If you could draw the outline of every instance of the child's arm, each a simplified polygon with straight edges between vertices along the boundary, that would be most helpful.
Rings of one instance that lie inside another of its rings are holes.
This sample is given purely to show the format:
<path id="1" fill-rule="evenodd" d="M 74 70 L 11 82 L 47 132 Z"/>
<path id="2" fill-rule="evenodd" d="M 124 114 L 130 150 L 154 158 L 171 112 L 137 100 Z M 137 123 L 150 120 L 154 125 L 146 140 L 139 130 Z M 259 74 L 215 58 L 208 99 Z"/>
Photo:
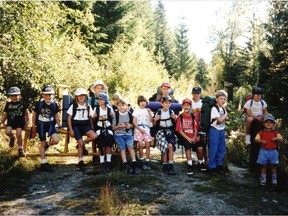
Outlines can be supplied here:
<path id="1" fill-rule="evenodd" d="M 56 123 L 58 126 L 59 127 L 61 127 L 59 116 L 59 114 L 57 112 L 55 115 L 55 119 Z"/>
<path id="2" fill-rule="evenodd" d="M 272 138 L 271 140 L 274 141 L 283 142 L 284 140 L 282 136 L 280 135 L 282 134 L 277 133 L 277 136 Z"/>
<path id="3" fill-rule="evenodd" d="M 34 111 L 33 110 L 32 119 L 32 132 L 35 133 L 36 133 L 36 120 L 37 122 L 36 118 L 37 114 L 36 116 L 37 113 Z"/>
<path id="4" fill-rule="evenodd" d="M 72 126 L 72 116 L 68 114 L 67 121 L 68 126 L 69 130 L 69 135 L 72 137 L 74 137 L 74 132 Z"/>
<path id="5" fill-rule="evenodd" d="M 139 130 L 142 134 L 145 134 L 145 130 L 142 128 L 138 126 L 137 121 L 137 119 L 134 115 L 133 117 L 133 124 L 135 128 Z"/>
<path id="6" fill-rule="evenodd" d="M 152 111 L 148 108 L 146 108 L 148 112 L 149 116 L 150 122 L 153 123 L 153 118 Z"/>
<path id="7" fill-rule="evenodd" d="M 268 143 L 264 140 L 262 140 L 260 134 L 258 133 L 255 138 L 255 142 L 261 144 L 261 145 L 265 145 Z"/>

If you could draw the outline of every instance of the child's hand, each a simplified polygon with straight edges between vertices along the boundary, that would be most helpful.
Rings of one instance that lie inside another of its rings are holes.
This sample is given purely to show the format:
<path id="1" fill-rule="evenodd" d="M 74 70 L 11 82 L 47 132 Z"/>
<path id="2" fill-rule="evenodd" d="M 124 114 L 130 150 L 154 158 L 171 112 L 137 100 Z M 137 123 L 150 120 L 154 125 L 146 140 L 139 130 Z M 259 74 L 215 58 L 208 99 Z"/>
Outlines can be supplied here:
<path id="1" fill-rule="evenodd" d="M 172 117 L 175 121 L 177 116 L 174 114 L 174 113 L 171 115 L 171 119 Z"/>
<path id="2" fill-rule="evenodd" d="M 142 128 L 141 128 L 138 130 L 142 133 L 140 134 L 145 134 L 147 132 Z"/>
<path id="3" fill-rule="evenodd" d="M 74 137 L 74 131 L 73 130 L 69 130 L 69 135 L 72 137 Z"/>
<path id="4" fill-rule="evenodd" d="M 277 141 L 278 140 L 277 137 L 273 137 L 272 139 L 271 137 L 271 141 Z"/>
<path id="5" fill-rule="evenodd" d="M 262 139 L 261 144 L 266 145 L 267 145 L 267 143 L 264 139 L 263 141 Z"/>
<path id="6" fill-rule="evenodd" d="M 155 122 L 156 121 L 160 120 L 161 116 L 160 115 L 156 115 L 154 118 Z"/>

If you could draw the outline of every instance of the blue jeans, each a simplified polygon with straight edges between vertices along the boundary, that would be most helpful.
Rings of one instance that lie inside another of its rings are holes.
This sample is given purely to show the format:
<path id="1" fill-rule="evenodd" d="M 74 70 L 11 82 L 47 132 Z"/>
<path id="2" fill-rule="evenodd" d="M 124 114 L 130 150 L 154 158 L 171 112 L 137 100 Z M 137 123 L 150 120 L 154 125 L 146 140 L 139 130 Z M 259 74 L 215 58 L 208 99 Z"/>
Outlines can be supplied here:
<path id="1" fill-rule="evenodd" d="M 114 138 L 117 145 L 120 151 L 121 150 L 126 150 L 126 146 L 127 148 L 132 147 L 133 147 L 134 143 L 134 139 L 132 134 L 127 134 L 123 135 L 114 135 Z"/>
<path id="2" fill-rule="evenodd" d="M 226 151 L 225 132 L 225 130 L 217 130 L 216 128 L 212 127 L 210 127 L 209 134 L 209 143 L 208 156 L 209 160 L 208 163 L 208 167 L 209 169 L 213 169 L 216 168 L 217 165 L 222 166 L 223 164 L 223 159 L 225 155 Z"/>

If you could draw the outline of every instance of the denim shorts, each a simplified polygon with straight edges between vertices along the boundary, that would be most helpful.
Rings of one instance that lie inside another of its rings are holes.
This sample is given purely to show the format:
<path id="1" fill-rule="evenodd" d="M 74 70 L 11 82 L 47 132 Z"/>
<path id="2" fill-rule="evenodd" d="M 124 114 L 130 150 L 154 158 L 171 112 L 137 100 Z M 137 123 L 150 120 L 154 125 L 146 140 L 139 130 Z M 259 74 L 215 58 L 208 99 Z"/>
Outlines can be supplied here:
<path id="1" fill-rule="evenodd" d="M 119 149 L 120 150 L 126 150 L 126 146 L 127 148 L 132 147 L 133 147 L 134 143 L 133 135 L 131 134 L 127 134 L 123 135 L 114 135 L 115 142 L 116 142 Z"/>
<path id="2" fill-rule="evenodd" d="M 275 165 L 279 164 L 279 154 L 277 150 L 277 149 L 272 150 L 268 150 L 261 148 L 260 149 L 257 161 L 257 163 L 261 165 L 266 165 L 271 164 Z"/>
<path id="3" fill-rule="evenodd" d="M 80 126 L 76 125 L 78 126 L 72 126 L 73 132 L 74 132 L 74 136 L 76 140 L 81 140 L 82 138 L 82 136 L 86 135 L 87 132 L 91 130 L 93 130 L 91 126 L 89 125 L 83 126 L 85 125 L 78 125 Z"/>

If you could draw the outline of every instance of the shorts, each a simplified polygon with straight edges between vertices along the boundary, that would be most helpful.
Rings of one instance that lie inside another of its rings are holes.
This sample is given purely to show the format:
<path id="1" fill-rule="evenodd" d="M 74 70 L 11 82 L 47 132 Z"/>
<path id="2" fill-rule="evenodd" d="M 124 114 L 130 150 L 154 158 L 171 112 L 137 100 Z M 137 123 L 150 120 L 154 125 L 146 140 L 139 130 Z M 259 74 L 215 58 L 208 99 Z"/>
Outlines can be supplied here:
<path id="1" fill-rule="evenodd" d="M 12 128 L 14 130 L 18 128 L 21 128 L 23 131 L 25 124 L 25 122 L 15 121 L 10 122 L 12 121 L 8 121 L 6 126 L 8 126 Z"/>
<path id="2" fill-rule="evenodd" d="M 109 147 L 111 148 L 114 143 L 114 139 L 113 135 L 112 135 L 108 133 L 104 134 L 106 133 L 100 133 L 97 137 L 95 141 L 99 149 L 100 148 Z"/>
<path id="3" fill-rule="evenodd" d="M 148 142 L 152 141 L 152 137 L 151 136 L 150 131 L 146 131 L 146 132 L 147 133 L 143 134 L 139 131 L 135 131 L 134 134 L 134 140 L 137 141 L 141 141 Z"/>
<path id="4" fill-rule="evenodd" d="M 54 123 L 46 122 L 41 122 L 39 123 L 38 121 L 37 128 L 37 132 L 39 136 L 40 141 L 46 141 L 46 133 L 48 133 L 48 137 L 49 137 L 54 134 L 57 133 L 55 126 L 55 124 Z"/>
<path id="5" fill-rule="evenodd" d="M 132 147 L 134 147 L 134 140 L 132 134 L 128 134 L 124 135 L 114 135 L 115 141 L 120 151 L 121 150 L 126 150 L 126 146 L 127 148 Z"/>
<path id="6" fill-rule="evenodd" d="M 74 138 L 77 140 L 81 140 L 84 135 L 86 135 L 87 132 L 91 130 L 93 130 L 91 126 L 89 125 L 74 125 L 76 126 L 72 126 L 72 127 L 74 134 Z"/>
<path id="7" fill-rule="evenodd" d="M 189 143 L 187 139 L 186 141 L 186 139 L 181 137 L 180 139 L 179 137 L 179 144 L 184 146 L 185 150 L 192 149 L 192 151 L 197 152 L 197 150 L 199 147 L 203 147 L 204 149 L 205 145 L 203 142 L 199 141 L 198 141 L 194 144 Z"/>
<path id="8" fill-rule="evenodd" d="M 279 154 L 277 150 L 277 149 L 272 150 L 268 150 L 261 148 L 260 149 L 257 161 L 257 163 L 261 165 L 266 165 L 271 164 L 275 165 L 279 164 Z"/>

